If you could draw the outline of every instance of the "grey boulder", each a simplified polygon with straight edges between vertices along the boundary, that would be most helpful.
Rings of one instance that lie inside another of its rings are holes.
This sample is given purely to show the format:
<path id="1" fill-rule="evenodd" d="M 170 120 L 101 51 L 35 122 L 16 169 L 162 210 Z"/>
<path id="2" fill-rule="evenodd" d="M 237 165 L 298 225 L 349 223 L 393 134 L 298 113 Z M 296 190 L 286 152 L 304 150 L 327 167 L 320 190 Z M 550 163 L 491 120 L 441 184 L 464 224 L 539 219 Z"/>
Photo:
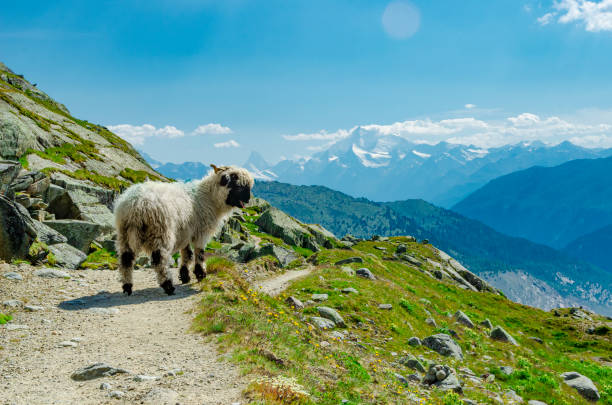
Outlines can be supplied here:
<path id="1" fill-rule="evenodd" d="M 459 323 L 470 328 L 475 328 L 474 324 L 471 320 L 465 313 L 460 310 L 458 310 L 454 315 L 455 320 Z"/>
<path id="2" fill-rule="evenodd" d="M 597 401 L 601 398 L 597 388 L 592 381 L 587 377 L 576 372 L 566 372 L 561 374 L 561 377 L 567 385 L 577 390 L 579 394 L 588 400 L 593 401 Z"/>
<path id="3" fill-rule="evenodd" d="M 36 270 L 33 274 L 40 277 L 47 278 L 63 278 L 65 279 L 70 278 L 70 275 L 66 272 L 60 270 L 48 268 L 43 268 L 45 269 L 40 269 Z"/>
<path id="4" fill-rule="evenodd" d="M 328 319 L 334 322 L 335 325 L 341 327 L 346 327 L 346 323 L 345 322 L 339 313 L 334 309 L 328 307 L 322 306 L 321 307 L 317 307 L 317 309 L 321 317 Z"/>
<path id="5" fill-rule="evenodd" d="M 56 262 L 58 266 L 63 267 L 70 269 L 76 269 L 86 260 L 87 256 L 81 251 L 70 245 L 66 243 L 62 243 L 58 244 L 49 246 L 49 252 L 55 256 Z"/>
<path id="6" fill-rule="evenodd" d="M 310 318 L 310 320 L 317 328 L 325 330 L 326 329 L 332 329 L 335 327 L 335 323 L 331 320 L 324 318 L 314 316 Z"/>
<path id="7" fill-rule="evenodd" d="M 497 326 L 491 330 L 490 337 L 494 340 L 505 342 L 509 343 L 513 345 L 518 346 L 518 344 L 514 338 L 504 329 L 500 326 Z"/>
<path id="8" fill-rule="evenodd" d="M 63 235 L 67 238 L 67 243 L 85 253 L 89 252 L 91 242 L 98 237 L 101 236 L 104 231 L 104 227 L 101 225 L 93 222 L 87 221 L 68 219 L 61 219 L 57 220 L 44 221 L 44 225 L 48 226 Z"/>
<path id="9" fill-rule="evenodd" d="M 376 278 L 375 277 L 371 271 L 369 269 L 365 268 L 361 268 L 356 271 L 356 275 L 367 279 L 373 280 Z"/>
<path id="10" fill-rule="evenodd" d="M 435 351 L 444 356 L 449 356 L 461 360 L 463 359 L 463 355 L 461 347 L 447 334 L 440 333 L 440 334 L 433 335 L 426 338 L 422 342 L 423 345 Z"/>

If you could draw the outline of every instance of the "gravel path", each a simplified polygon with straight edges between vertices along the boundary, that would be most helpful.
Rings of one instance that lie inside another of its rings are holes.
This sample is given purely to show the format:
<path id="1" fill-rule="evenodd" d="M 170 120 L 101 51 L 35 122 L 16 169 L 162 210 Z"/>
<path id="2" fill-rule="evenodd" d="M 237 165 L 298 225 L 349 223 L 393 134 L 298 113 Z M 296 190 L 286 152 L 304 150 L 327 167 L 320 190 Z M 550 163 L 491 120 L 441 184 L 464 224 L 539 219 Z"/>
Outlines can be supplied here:
<path id="1" fill-rule="evenodd" d="M 244 403 L 240 396 L 247 383 L 240 376 L 236 366 L 219 358 L 213 342 L 205 342 L 198 334 L 189 332 L 199 292 L 190 285 L 178 285 L 176 295 L 168 298 L 156 284 L 154 272 L 150 269 L 135 271 L 134 294 L 129 297 L 122 295 L 116 271 L 66 271 L 72 278 L 44 278 L 33 274 L 35 269 L 25 265 L 18 267 L 0 263 L 0 312 L 13 314 L 13 321 L 0 327 L 0 404 L 103 404 L 107 403 L 194 404 L 221 404 Z M 70 376 L 76 370 L 100 361 L 131 372 L 87 381 L 73 381 Z M 34 307 L 31 311 L 22 306 L 6 307 L 3 302 L 16 299 Z M 15 272 L 22 276 L 23 281 L 9 280 L 3 276 L 8 272 Z M 150 381 L 135 381 L 136 374 L 160 378 Z M 111 389 L 100 389 L 101 383 L 110 383 Z"/>
<path id="2" fill-rule="evenodd" d="M 312 267 L 301 270 L 290 270 L 278 276 L 262 280 L 256 283 L 256 289 L 262 292 L 266 293 L 271 296 L 275 296 L 281 293 L 288 286 L 290 282 L 298 278 L 303 277 L 309 274 L 313 269 Z"/>

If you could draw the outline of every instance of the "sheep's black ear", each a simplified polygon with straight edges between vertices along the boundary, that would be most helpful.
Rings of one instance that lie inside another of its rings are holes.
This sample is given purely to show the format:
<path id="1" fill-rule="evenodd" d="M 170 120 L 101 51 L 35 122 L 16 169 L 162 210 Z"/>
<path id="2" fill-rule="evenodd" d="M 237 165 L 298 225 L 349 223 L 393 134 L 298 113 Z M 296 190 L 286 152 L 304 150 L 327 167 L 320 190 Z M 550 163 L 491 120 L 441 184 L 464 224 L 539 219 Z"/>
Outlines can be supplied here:
<path id="1" fill-rule="evenodd" d="M 229 182 L 229 176 L 227 175 L 222 175 L 221 178 L 220 185 L 222 186 L 226 186 Z"/>

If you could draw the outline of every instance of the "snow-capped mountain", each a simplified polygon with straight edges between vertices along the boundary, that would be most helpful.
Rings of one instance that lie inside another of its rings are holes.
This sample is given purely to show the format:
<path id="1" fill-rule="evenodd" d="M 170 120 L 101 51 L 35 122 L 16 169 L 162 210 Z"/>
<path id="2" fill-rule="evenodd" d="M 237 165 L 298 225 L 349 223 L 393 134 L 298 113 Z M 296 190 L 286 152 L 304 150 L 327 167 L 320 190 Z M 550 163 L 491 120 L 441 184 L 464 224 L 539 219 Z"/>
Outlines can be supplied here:
<path id="1" fill-rule="evenodd" d="M 270 165 L 258 152 L 252 151 L 249 157 L 245 163 L 244 163 L 243 167 L 250 171 L 254 178 L 258 180 L 262 180 L 267 181 L 277 180 L 277 175 L 272 171 L 268 169 Z"/>
<path id="2" fill-rule="evenodd" d="M 296 161 L 284 160 L 271 167 L 262 166 L 262 159 L 254 164 L 261 173 L 274 173 L 273 180 L 302 185 L 323 185 L 357 197 L 364 197 L 377 201 L 386 201 L 421 198 L 447 208 L 496 177 L 536 165 L 553 166 L 575 159 L 606 157 L 612 155 L 612 149 L 588 149 L 566 142 L 552 146 L 536 141 L 488 149 L 442 142 L 435 144 L 414 143 L 394 135 L 382 135 L 364 128 L 357 128 L 348 136 L 309 158 Z"/>

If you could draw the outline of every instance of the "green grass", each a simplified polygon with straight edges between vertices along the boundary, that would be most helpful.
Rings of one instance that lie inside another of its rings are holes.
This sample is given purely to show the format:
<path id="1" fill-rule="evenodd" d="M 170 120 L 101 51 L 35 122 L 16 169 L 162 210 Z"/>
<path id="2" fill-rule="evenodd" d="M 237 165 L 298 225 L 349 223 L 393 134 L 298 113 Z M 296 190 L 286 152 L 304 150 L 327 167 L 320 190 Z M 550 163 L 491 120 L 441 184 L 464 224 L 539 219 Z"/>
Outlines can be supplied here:
<path id="1" fill-rule="evenodd" d="M 316 268 L 311 274 L 292 283 L 281 297 L 273 298 L 259 294 L 233 270 L 212 275 L 203 286 L 203 300 L 194 327 L 217 341 L 222 351 L 228 352 L 247 374 L 291 377 L 308 392 L 311 403 L 336 404 L 343 399 L 356 403 L 407 403 L 407 390 L 398 384 L 392 373 L 408 374 L 413 372 L 399 365 L 392 353 L 411 353 L 455 368 L 468 367 L 478 374 L 493 373 L 499 386 L 495 391 L 514 390 L 526 400 L 536 399 L 557 405 L 588 404 L 575 391 L 564 384 L 559 376 L 562 372 L 575 370 L 591 378 L 600 389 L 602 404 L 612 405 L 612 370 L 596 362 L 594 358 L 609 358 L 612 351 L 611 334 L 586 334 L 584 324 L 570 317 L 556 317 L 551 313 L 514 303 L 499 295 L 467 291 L 432 278 L 413 267 L 400 262 L 383 260 L 388 253 L 373 248 L 380 245 L 393 252 L 397 243 L 407 243 L 409 255 L 421 259 L 441 260 L 432 246 L 394 238 L 387 242 L 361 242 L 351 251 L 333 249 L 318 251 L 315 262 Z M 318 313 L 313 306 L 296 313 L 283 301 L 290 294 L 305 302 L 314 293 L 327 293 L 329 297 L 325 305 L 336 309 L 343 317 L 353 337 L 362 347 L 332 339 L 325 332 L 309 327 L 308 317 Z M 463 350 L 465 358 L 463 362 L 443 357 L 424 347 L 411 347 L 406 343 L 411 336 L 423 338 L 438 332 L 450 333 L 450 328 L 458 333 L 456 340 Z M 448 315 L 462 309 L 476 323 L 488 318 L 495 325 L 501 325 L 521 344 L 517 348 L 492 340 L 484 328 L 469 329 L 457 324 Z M 358 255 L 365 262 L 347 265 L 352 268 L 367 267 L 377 276 L 375 281 L 350 275 L 333 265 L 337 260 Z M 459 404 L 459 397 L 437 391 L 423 391 L 417 386 L 411 386 L 416 395 L 429 398 L 429 404 Z M 284 361 L 282 366 L 261 355 L 262 346 Z M 515 371 L 510 377 L 498 370 L 501 365 L 513 366 Z M 479 401 L 488 402 L 486 396 L 477 390 L 469 395 Z M 341 294 L 340 288 L 354 287 L 360 294 Z M 393 309 L 389 311 L 377 309 L 380 303 L 392 303 Z M 436 320 L 438 328 L 428 325 L 424 320 L 430 316 Z M 529 340 L 528 336 L 537 336 L 545 341 L 545 345 Z M 332 343 L 327 348 L 320 347 L 323 340 Z"/>
<path id="2" fill-rule="evenodd" d="M 29 118 L 33 121 L 42 129 L 46 131 L 50 130 L 52 124 L 57 124 L 53 121 L 47 119 L 31 111 L 24 108 L 20 105 L 12 100 L 12 98 L 7 94 L 8 90 L 0 89 L 0 99 L 6 102 L 14 108 L 18 110 L 19 114 L 25 116 Z"/>
<path id="3" fill-rule="evenodd" d="M 12 320 L 12 317 L 9 313 L 8 315 L 6 314 L 0 313 L 0 325 L 3 324 L 5 324 Z"/>
<path id="4" fill-rule="evenodd" d="M 134 170 L 130 168 L 125 168 L 120 172 L 120 176 L 134 183 L 140 183 L 149 180 L 155 180 L 159 181 L 161 178 L 148 172 L 141 170 Z"/>
<path id="5" fill-rule="evenodd" d="M 85 169 L 80 169 L 73 171 L 48 167 L 40 171 L 48 175 L 54 172 L 60 172 L 70 177 L 80 180 L 88 180 L 100 186 L 118 191 L 129 186 L 131 184 L 113 177 L 104 176 L 100 175 L 94 171 L 89 171 Z"/>
<path id="6" fill-rule="evenodd" d="M 118 262 L 115 252 L 110 252 L 103 248 L 95 248 L 94 246 L 94 251 L 88 255 L 86 260 L 81 265 L 82 268 L 89 269 L 99 269 L 108 268 L 114 270 L 117 268 Z"/>
<path id="7" fill-rule="evenodd" d="M 207 274 L 209 274 L 226 271 L 233 270 L 235 266 L 234 262 L 223 257 L 218 256 L 214 256 L 206 259 L 206 270 Z"/>

